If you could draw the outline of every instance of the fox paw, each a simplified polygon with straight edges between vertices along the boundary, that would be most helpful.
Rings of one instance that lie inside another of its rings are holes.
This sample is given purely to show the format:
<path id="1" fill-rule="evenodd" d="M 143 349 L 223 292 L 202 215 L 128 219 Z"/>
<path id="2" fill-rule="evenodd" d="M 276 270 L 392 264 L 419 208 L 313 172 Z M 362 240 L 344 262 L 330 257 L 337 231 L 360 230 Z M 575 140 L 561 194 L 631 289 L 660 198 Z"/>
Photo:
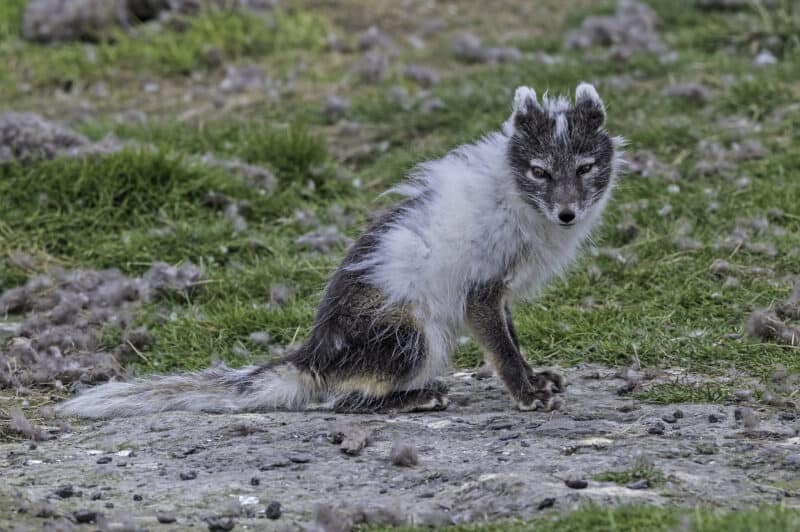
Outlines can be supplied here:
<path id="1" fill-rule="evenodd" d="M 557 373 L 550 371 L 544 371 L 537 373 L 532 373 L 529 377 L 529 381 L 535 391 L 538 392 L 563 393 L 565 389 L 566 385 L 564 377 Z"/>
<path id="2" fill-rule="evenodd" d="M 561 405 L 561 400 L 557 397 L 551 395 L 548 397 L 543 397 L 543 394 L 537 393 L 530 398 L 518 399 L 516 401 L 516 407 L 521 411 L 533 411 L 538 410 L 547 411 L 551 411 L 559 409 Z"/>

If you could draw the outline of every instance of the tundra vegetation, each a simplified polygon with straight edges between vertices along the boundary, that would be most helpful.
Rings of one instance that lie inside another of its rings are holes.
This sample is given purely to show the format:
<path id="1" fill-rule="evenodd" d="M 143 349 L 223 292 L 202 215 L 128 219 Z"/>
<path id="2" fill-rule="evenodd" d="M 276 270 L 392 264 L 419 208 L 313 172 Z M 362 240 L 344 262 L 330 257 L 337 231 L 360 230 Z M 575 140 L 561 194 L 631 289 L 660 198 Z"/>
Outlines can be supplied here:
<path id="1" fill-rule="evenodd" d="M 243 365 L 278 358 L 306 336 L 327 277 L 370 218 L 392 199 L 378 196 L 416 165 L 498 128 L 507 117 L 515 86 L 531 85 L 541 94 L 569 93 L 580 80 L 594 83 L 608 106 L 608 130 L 628 138 L 628 170 L 585 258 L 533 302 L 518 302 L 513 310 L 522 350 L 534 366 L 560 367 L 619 381 L 612 388 L 644 412 L 693 411 L 681 404 L 729 412 L 730 433 L 775 442 L 770 452 L 744 466 L 720 459 L 719 468 L 779 466 L 771 481 L 760 480 L 769 499 L 681 499 L 682 482 L 661 465 L 645 461 L 586 472 L 589 483 L 664 491 L 666 499 L 591 498 L 532 504 L 538 513 L 515 512 L 455 525 L 460 530 L 793 530 L 800 527 L 800 455 L 796 455 L 800 356 L 800 89 L 800 5 L 792 0 L 669 0 L 663 1 L 505 0 L 487 10 L 485 2 L 366 1 L 122 1 L 101 17 L 89 1 L 5 0 L 0 3 L 0 370 L 0 435 L 2 476 L 24 476 L 28 439 L 53 454 L 70 434 L 87 438 L 102 425 L 51 419 L 47 407 L 86 386 L 112 378 L 206 368 L 213 364 Z M 43 501 L 16 486 L 0 488 L 0 526 L 37 526 L 41 518 L 60 523 L 88 523 L 89 494 Z M 450 522 L 427 519 L 369 520 L 283 500 L 287 519 L 334 531 L 336 526 L 439 525 Z M 281 506 L 270 505 L 255 516 L 230 512 L 202 519 L 175 493 L 175 518 L 221 530 L 238 519 L 280 516 Z M 424 467 L 426 454 L 408 433 L 382 467 Z M 483 358 L 477 346 L 465 337 L 452 360 L 456 371 L 477 371 Z M 354 453 L 368 452 L 371 439 L 359 432 Z M 708 442 L 695 445 L 700 457 L 718 452 Z M 144 527 L 144 512 L 132 508 L 130 521 Z M 782 428 L 768 433 L 757 426 L 775 422 Z M 532 422 L 554 414 L 529 413 Z"/>

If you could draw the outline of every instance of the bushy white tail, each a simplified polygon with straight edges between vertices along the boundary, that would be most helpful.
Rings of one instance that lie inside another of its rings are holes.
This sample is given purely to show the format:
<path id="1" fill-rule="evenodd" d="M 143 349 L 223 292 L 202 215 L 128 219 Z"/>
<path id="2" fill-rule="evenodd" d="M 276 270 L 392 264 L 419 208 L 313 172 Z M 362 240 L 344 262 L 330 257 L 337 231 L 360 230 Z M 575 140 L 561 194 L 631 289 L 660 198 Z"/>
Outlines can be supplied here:
<path id="1" fill-rule="evenodd" d="M 300 409 L 313 399 L 315 389 L 313 380 L 288 363 L 266 369 L 260 369 L 255 366 L 238 369 L 214 368 L 205 371 L 163 376 L 153 376 L 128 382 L 112 382 L 90 389 L 57 407 L 59 414 L 91 418 L 106 418 L 134 416 L 174 410 L 216 413 L 225 413 Z"/>

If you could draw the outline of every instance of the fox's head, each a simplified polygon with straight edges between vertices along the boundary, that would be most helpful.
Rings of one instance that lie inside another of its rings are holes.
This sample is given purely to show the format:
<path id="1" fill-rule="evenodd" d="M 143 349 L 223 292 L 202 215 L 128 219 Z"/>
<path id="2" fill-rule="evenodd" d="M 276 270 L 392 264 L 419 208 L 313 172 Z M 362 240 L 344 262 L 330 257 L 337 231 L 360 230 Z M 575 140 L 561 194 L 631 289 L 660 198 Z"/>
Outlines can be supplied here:
<path id="1" fill-rule="evenodd" d="M 612 138 L 603 128 L 606 117 L 604 105 L 593 85 L 582 83 L 576 89 L 575 103 L 571 106 L 567 98 L 550 99 L 545 95 L 540 105 L 534 90 L 528 87 L 517 87 L 514 99 L 512 115 L 504 126 L 504 132 L 509 138 L 508 159 L 514 175 L 515 184 L 524 201 L 554 223 L 567 226 L 578 223 L 603 203 L 616 178 L 622 141 L 619 137 Z"/>

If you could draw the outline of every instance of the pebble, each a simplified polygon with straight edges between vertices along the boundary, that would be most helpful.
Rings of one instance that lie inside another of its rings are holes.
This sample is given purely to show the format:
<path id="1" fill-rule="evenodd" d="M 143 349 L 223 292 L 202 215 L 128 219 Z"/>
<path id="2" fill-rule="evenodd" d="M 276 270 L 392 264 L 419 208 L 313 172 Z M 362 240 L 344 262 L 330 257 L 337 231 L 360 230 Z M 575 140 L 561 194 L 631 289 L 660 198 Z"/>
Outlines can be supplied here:
<path id="1" fill-rule="evenodd" d="M 184 481 L 193 480 L 197 478 L 197 472 L 193 470 L 189 471 L 186 471 L 179 474 L 180 479 Z"/>
<path id="2" fill-rule="evenodd" d="M 350 101 L 346 98 L 333 95 L 329 95 L 327 98 L 322 112 L 327 122 L 331 123 L 335 123 L 345 116 L 349 110 L 351 105 Z"/>
<path id="3" fill-rule="evenodd" d="M 111 462 L 113 457 L 109 456 L 103 456 L 99 458 L 98 458 L 96 462 L 98 464 L 107 464 Z"/>
<path id="4" fill-rule="evenodd" d="M 664 424 L 659 422 L 654 425 L 648 428 L 648 433 L 651 434 L 656 435 L 660 435 L 664 434 L 666 428 Z"/>
<path id="5" fill-rule="evenodd" d="M 248 337 L 249 341 L 256 344 L 260 346 L 268 346 L 271 340 L 271 336 L 268 332 L 264 331 L 257 331 L 252 333 Z"/>
<path id="6" fill-rule="evenodd" d="M 235 523 L 232 518 L 228 517 L 218 516 L 210 516 L 205 519 L 208 526 L 209 531 L 214 532 L 226 532 L 231 530 L 235 527 Z"/>
<path id="7" fill-rule="evenodd" d="M 157 512 L 156 517 L 157 521 L 162 524 L 168 524 L 175 523 L 177 519 L 173 512 Z"/>
<path id="8" fill-rule="evenodd" d="M 358 456 L 368 443 L 368 435 L 366 432 L 359 430 L 350 430 L 347 435 L 340 444 L 340 450 L 344 453 L 351 456 Z"/>
<path id="9" fill-rule="evenodd" d="M 636 490 L 645 489 L 649 488 L 649 481 L 646 479 L 640 479 L 630 483 L 626 485 L 626 488 Z"/>
<path id="10" fill-rule="evenodd" d="M 280 502 L 275 501 L 271 501 L 266 507 L 265 511 L 265 515 L 268 519 L 275 520 L 281 517 L 282 511 Z"/>
<path id="11" fill-rule="evenodd" d="M 677 422 L 677 418 L 673 415 L 666 415 L 661 418 L 664 422 L 671 424 L 673 424 Z"/>
<path id="12" fill-rule="evenodd" d="M 569 479 L 565 481 L 566 486 L 572 489 L 585 489 L 588 485 L 588 481 L 581 479 Z"/>
<path id="13" fill-rule="evenodd" d="M 253 486 L 259 486 L 260 484 L 260 478 L 256 477 L 252 477 L 250 480 L 250 485 Z"/>
<path id="14" fill-rule="evenodd" d="M 708 419 L 709 423 L 719 423 L 724 420 L 724 416 L 721 416 L 717 414 L 709 414 Z"/>
<path id="15" fill-rule="evenodd" d="M 311 461 L 311 457 L 307 454 L 303 454 L 297 453 L 299 454 L 291 454 L 286 457 L 293 463 L 302 464 L 307 463 Z"/>
<path id="16" fill-rule="evenodd" d="M 486 427 L 490 430 L 500 430 L 512 428 L 516 424 L 512 421 L 508 420 L 496 420 L 489 423 L 490 424 Z"/>
<path id="17" fill-rule="evenodd" d="M 97 516 L 97 512 L 90 510 L 84 509 L 73 512 L 73 515 L 77 523 L 83 524 L 95 522 Z"/>
<path id="18" fill-rule="evenodd" d="M 679 409 L 674 411 L 672 415 L 675 418 L 680 419 L 684 417 L 684 414 L 682 410 Z"/>
<path id="19" fill-rule="evenodd" d="M 538 506 L 537 507 L 538 510 L 542 510 L 554 506 L 556 499 L 552 497 L 548 497 L 539 502 Z"/>
<path id="20" fill-rule="evenodd" d="M 70 484 L 59 486 L 55 491 L 55 495 L 63 499 L 69 498 L 75 495 L 74 487 Z"/>
<path id="21" fill-rule="evenodd" d="M 393 465 L 400 467 L 411 467 L 417 465 L 418 461 L 417 451 L 412 446 L 396 442 L 391 449 L 390 454 L 390 460 Z"/>
<path id="22" fill-rule="evenodd" d="M 769 65 L 773 65 L 777 63 L 777 58 L 770 51 L 764 50 L 759 53 L 754 59 L 753 62 L 755 66 L 762 67 Z"/>
<path id="23" fill-rule="evenodd" d="M 800 453 L 795 453 L 789 455 L 785 457 L 783 462 L 784 466 L 791 467 L 796 469 L 800 468 Z"/>
<path id="24" fill-rule="evenodd" d="M 143 500 L 143 497 L 139 494 L 134 494 L 133 496 L 133 500 L 138 502 Z"/>

